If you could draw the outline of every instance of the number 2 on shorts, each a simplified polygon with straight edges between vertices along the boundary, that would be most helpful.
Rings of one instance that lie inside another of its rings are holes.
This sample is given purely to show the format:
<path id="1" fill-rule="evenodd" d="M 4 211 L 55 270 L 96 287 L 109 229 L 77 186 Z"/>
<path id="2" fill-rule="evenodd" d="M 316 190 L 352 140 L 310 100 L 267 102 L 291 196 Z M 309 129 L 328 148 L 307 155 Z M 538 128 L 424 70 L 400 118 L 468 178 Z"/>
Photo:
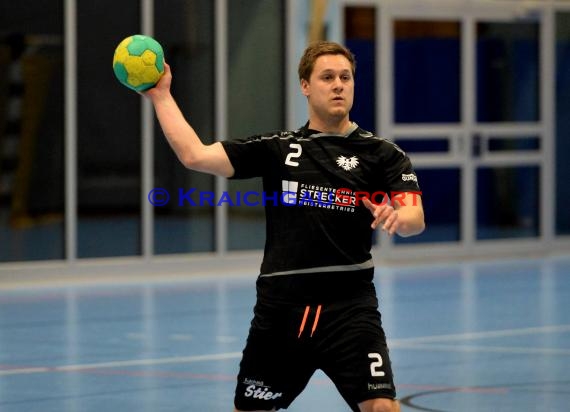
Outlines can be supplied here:
<path id="1" fill-rule="evenodd" d="M 367 358 L 374 359 L 376 360 L 372 362 L 371 362 L 370 366 L 371 376 L 374 377 L 381 377 L 385 376 L 385 372 L 381 370 L 381 369 L 383 365 L 383 361 L 381 355 L 378 353 L 369 353 Z"/>

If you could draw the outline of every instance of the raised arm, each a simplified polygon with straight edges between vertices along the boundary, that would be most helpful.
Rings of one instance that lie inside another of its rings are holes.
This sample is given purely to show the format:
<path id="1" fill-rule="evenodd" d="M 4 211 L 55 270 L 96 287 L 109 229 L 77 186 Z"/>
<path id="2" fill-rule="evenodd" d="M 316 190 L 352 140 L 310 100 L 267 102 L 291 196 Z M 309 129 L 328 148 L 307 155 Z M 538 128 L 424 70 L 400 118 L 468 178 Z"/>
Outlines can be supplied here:
<path id="1" fill-rule="evenodd" d="M 170 91 L 172 76 L 169 65 L 165 63 L 165 73 L 155 87 L 148 90 L 144 95 L 150 99 L 153 104 L 160 125 L 167 140 L 181 162 L 186 168 L 219 176 L 230 177 L 234 174 L 234 169 L 225 151 L 219 142 L 207 145 L 203 143 L 192 127 L 185 118 L 173 97 Z"/>

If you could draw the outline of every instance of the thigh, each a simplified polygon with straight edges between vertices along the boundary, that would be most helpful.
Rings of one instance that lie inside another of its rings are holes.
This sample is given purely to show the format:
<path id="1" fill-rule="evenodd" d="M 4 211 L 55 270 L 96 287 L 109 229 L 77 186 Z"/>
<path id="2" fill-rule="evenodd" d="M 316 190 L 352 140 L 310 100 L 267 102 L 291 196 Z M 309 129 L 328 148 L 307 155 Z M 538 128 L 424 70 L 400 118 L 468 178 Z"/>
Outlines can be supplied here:
<path id="1" fill-rule="evenodd" d="M 298 317 L 299 309 L 290 307 L 276 307 L 262 304 L 258 302 L 242 358 L 238 375 L 234 402 L 237 409 L 245 411 L 252 410 L 267 410 L 285 408 L 300 394 L 307 384 L 316 369 L 305 344 L 295 336 L 294 328 Z"/>
<path id="2" fill-rule="evenodd" d="M 320 343 L 320 367 L 332 380 L 343 397 L 354 411 L 358 411 L 358 403 L 371 399 L 380 398 L 394 399 L 396 395 L 390 358 L 385 336 L 381 323 L 381 318 L 376 305 L 374 302 L 366 304 L 354 304 L 335 307 L 336 314 L 330 314 L 335 321 L 324 327 L 325 337 Z"/>

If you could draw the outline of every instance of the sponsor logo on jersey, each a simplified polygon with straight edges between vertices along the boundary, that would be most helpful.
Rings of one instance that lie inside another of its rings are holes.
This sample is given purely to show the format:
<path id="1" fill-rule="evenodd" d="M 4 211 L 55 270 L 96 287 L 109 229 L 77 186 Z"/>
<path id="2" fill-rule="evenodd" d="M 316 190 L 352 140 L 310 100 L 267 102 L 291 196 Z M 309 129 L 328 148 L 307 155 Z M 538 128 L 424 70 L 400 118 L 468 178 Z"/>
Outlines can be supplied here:
<path id="1" fill-rule="evenodd" d="M 346 171 L 349 171 L 355 168 L 359 165 L 359 160 L 356 156 L 346 157 L 342 155 L 340 155 L 336 160 L 337 165 Z"/>
<path id="2" fill-rule="evenodd" d="M 335 188 L 327 186 L 313 184 L 309 184 L 293 181 L 282 180 L 282 191 L 279 197 L 280 204 L 286 206 L 303 206 L 323 208 L 345 212 L 354 212 L 357 207 L 361 206 L 363 199 L 369 199 L 373 204 L 378 205 L 388 204 L 404 206 L 408 204 L 414 206 L 418 204 L 417 196 L 422 194 L 420 191 L 393 191 L 389 193 L 382 191 L 369 192 L 363 191 L 355 191 L 349 188 Z M 416 179 L 415 175 L 409 174 L 407 180 Z M 276 201 L 277 194 L 275 197 L 265 199 Z"/>
<path id="3" fill-rule="evenodd" d="M 418 180 L 416 175 L 412 173 L 408 174 L 402 174 L 401 179 L 402 177 L 402 181 L 413 181 L 417 183 L 418 181 Z"/>
<path id="4" fill-rule="evenodd" d="M 282 180 L 282 200 L 283 204 L 293 205 L 297 205 L 297 195 L 299 182 L 293 181 Z"/>
<path id="5" fill-rule="evenodd" d="M 307 184 L 294 181 L 290 181 L 282 180 L 282 187 L 283 192 L 281 197 L 283 204 L 325 208 L 349 212 L 354 212 L 357 205 L 357 198 L 353 190 L 346 188 L 334 188 L 326 186 Z"/>
<path id="6" fill-rule="evenodd" d="M 252 379 L 245 378 L 242 384 L 248 385 L 245 390 L 244 395 L 246 397 L 257 399 L 266 400 L 272 400 L 283 396 L 282 392 L 274 392 L 270 390 L 272 388 L 269 386 L 264 384 L 264 382 Z"/>

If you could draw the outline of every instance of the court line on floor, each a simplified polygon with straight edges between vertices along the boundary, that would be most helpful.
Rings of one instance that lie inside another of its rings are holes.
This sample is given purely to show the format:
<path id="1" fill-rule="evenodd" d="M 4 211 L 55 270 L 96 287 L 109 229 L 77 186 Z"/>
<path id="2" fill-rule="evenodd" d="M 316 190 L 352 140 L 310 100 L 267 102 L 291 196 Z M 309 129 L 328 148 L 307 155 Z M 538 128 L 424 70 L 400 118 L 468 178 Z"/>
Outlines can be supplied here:
<path id="1" fill-rule="evenodd" d="M 236 359 L 242 357 L 242 352 L 230 352 L 226 353 L 192 356 L 146 359 L 140 359 L 84 364 L 66 365 L 51 367 L 36 367 L 8 369 L 0 370 L 0 376 L 23 374 L 45 373 L 54 372 L 64 372 L 83 371 L 93 369 L 113 368 L 135 366 L 143 366 L 162 365 L 176 363 L 190 363 L 206 361 L 216 361 L 221 360 Z"/>
<path id="2" fill-rule="evenodd" d="M 525 335 L 549 333 L 557 333 L 570 332 L 570 325 L 566 324 L 564 325 L 554 325 L 534 327 L 497 330 L 493 331 L 471 332 L 455 334 L 437 335 L 389 340 L 389 345 L 394 345 L 424 343 L 446 341 L 460 341 L 478 339 L 483 339 L 505 337 L 509 337 Z"/>
<path id="3" fill-rule="evenodd" d="M 547 355 L 555 355 L 570 356 L 570 350 L 566 349 L 548 348 L 524 347 L 502 346 L 484 346 L 462 345 L 456 345 L 411 343 L 405 343 L 407 344 L 392 345 L 391 347 L 395 349 L 426 350 L 465 352 L 507 353 L 512 354 L 524 354 Z"/>
<path id="4" fill-rule="evenodd" d="M 0 369 L 0 376 L 57 372 L 66 372 L 81 371 L 93 369 L 113 368 L 135 366 L 144 366 L 187 363 L 236 359 L 242 357 L 242 352 L 229 352 L 225 353 L 178 357 L 146 359 L 138 359 L 85 364 L 66 365 L 51 367 L 19 367 L 8 369 Z M 405 347 L 421 349 L 458 350 L 473 350 L 486 351 L 485 347 L 472 347 L 467 349 L 451 345 L 424 345 L 429 342 L 455 341 L 501 337 L 506 337 L 542 333 L 551 333 L 570 332 L 570 325 L 551 325 L 549 326 L 500 330 L 458 334 L 438 335 L 389 340 L 390 345 L 395 348 L 405 348 Z M 537 353 L 567 354 L 565 350 L 532 348 L 491 348 L 487 350 L 506 352 L 510 351 L 533 350 Z"/>

